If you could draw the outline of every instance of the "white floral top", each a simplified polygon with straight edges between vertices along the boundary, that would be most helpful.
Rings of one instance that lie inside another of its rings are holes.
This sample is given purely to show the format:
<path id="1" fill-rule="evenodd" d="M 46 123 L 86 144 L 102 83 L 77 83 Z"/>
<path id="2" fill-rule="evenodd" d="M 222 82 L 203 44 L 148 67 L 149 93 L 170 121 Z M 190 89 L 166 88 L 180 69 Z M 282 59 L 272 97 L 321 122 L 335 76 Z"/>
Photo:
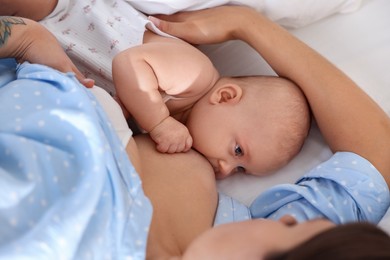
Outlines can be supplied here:
<path id="1" fill-rule="evenodd" d="M 59 0 L 56 8 L 48 17 L 40 22 L 54 34 L 73 61 L 85 76 L 95 79 L 96 85 L 102 87 L 110 92 L 114 91 L 112 83 L 112 74 L 111 69 L 113 57 L 119 52 L 130 47 L 142 44 L 143 35 L 145 30 L 145 26 L 148 22 L 147 17 L 132 7 L 129 3 L 119 0 L 107 0 L 103 1 L 93 0 L 82 1 L 76 0 Z"/>

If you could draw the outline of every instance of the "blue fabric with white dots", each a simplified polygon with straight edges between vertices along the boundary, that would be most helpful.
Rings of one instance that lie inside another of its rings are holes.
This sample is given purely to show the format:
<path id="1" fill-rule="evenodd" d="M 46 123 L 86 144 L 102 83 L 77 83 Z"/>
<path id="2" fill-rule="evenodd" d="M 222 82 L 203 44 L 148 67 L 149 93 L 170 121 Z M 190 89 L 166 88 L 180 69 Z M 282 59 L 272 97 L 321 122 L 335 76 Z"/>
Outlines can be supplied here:
<path id="1" fill-rule="evenodd" d="M 41 65 L 24 63 L 18 67 L 13 59 L 0 60 L 0 248 L 0 259 L 7 259 L 106 259 L 144 259 L 148 232 L 152 214 L 152 208 L 149 201 L 144 195 L 139 177 L 130 163 L 123 147 L 111 126 L 103 110 L 90 92 L 78 83 L 73 74 L 63 74 Z"/>
<path id="2" fill-rule="evenodd" d="M 289 214 L 296 218 L 298 222 L 318 218 L 326 218 L 338 224 L 354 221 L 368 221 L 377 224 L 385 214 L 390 204 L 389 190 L 382 176 L 370 162 L 356 154 L 348 152 L 338 152 L 327 161 L 318 166 L 306 174 L 294 184 L 285 184 L 276 186 L 259 195 L 250 206 L 251 213 L 253 218 L 265 218 L 278 219 L 284 215 Z"/>
<path id="3" fill-rule="evenodd" d="M 214 221 L 214 226 L 216 226 L 227 223 L 243 221 L 251 219 L 251 213 L 248 207 L 242 203 L 220 192 L 219 197 L 218 205 Z"/>

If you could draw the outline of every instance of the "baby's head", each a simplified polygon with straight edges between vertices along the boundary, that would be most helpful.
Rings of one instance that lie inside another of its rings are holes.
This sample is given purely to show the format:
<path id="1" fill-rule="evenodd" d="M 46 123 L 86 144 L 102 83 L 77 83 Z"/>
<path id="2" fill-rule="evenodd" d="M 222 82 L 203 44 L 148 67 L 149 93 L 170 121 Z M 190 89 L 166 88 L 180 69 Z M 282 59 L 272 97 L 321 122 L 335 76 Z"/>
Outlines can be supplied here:
<path id="1" fill-rule="evenodd" d="M 279 77 L 265 76 L 253 76 L 249 77 L 221 78 L 216 84 L 211 91 L 195 104 L 188 118 L 186 124 L 193 138 L 193 147 L 205 156 L 213 166 L 217 178 L 222 179 L 236 172 L 243 172 L 255 175 L 266 175 L 287 164 L 300 150 L 308 133 L 310 125 L 310 115 L 307 102 L 303 94 L 295 84 L 288 80 Z"/>

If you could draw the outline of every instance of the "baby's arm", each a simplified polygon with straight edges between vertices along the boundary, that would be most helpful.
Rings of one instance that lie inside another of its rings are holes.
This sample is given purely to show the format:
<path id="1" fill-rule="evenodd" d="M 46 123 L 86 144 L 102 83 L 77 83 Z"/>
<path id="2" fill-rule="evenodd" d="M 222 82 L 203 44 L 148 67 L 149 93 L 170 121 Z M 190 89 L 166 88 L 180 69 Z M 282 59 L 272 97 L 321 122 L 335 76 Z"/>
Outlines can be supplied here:
<path id="1" fill-rule="evenodd" d="M 192 147 L 192 139 L 186 127 L 171 116 L 182 111 L 195 102 L 213 86 L 219 75 L 208 58 L 194 47 L 180 40 L 147 34 L 143 45 L 137 46 L 126 50 L 118 54 L 113 61 L 113 77 L 118 97 L 127 111 L 133 116 L 141 127 L 148 132 L 157 145 L 159 151 L 169 153 L 187 151 Z M 175 98 L 165 103 L 164 103 L 160 90 Z M 175 97 L 181 99 L 176 102 Z"/>

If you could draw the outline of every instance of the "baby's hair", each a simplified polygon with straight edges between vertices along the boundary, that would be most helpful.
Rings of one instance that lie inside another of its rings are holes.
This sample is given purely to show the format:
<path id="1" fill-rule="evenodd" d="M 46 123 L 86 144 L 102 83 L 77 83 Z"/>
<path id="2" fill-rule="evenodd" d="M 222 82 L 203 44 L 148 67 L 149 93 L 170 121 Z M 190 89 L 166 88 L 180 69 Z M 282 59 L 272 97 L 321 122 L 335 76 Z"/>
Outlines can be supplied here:
<path id="1" fill-rule="evenodd" d="M 288 132 L 288 134 L 284 135 L 280 140 L 281 149 L 286 152 L 283 154 L 285 157 L 286 163 L 289 161 L 300 151 L 309 132 L 311 121 L 311 115 L 309 106 L 305 96 L 297 86 L 293 83 L 285 79 L 279 78 L 279 80 L 285 81 L 287 87 L 283 90 L 286 91 L 285 95 L 287 95 L 288 102 L 284 101 L 286 101 L 286 97 L 282 98 L 280 102 L 285 102 L 284 104 L 282 104 L 285 110 L 284 119 L 287 123 L 281 125 L 281 131 L 285 133 Z"/>
<path id="2" fill-rule="evenodd" d="M 262 95 L 275 101 L 275 107 L 269 109 L 270 116 L 274 117 L 274 125 L 272 126 L 277 134 L 278 143 L 279 147 L 276 148 L 280 151 L 278 166 L 283 165 L 290 161 L 300 151 L 309 132 L 311 117 L 308 102 L 299 87 L 289 80 L 280 77 L 270 76 L 247 76 L 245 77 L 237 77 L 233 78 L 241 87 L 247 89 L 246 94 L 251 95 L 256 98 Z"/>

